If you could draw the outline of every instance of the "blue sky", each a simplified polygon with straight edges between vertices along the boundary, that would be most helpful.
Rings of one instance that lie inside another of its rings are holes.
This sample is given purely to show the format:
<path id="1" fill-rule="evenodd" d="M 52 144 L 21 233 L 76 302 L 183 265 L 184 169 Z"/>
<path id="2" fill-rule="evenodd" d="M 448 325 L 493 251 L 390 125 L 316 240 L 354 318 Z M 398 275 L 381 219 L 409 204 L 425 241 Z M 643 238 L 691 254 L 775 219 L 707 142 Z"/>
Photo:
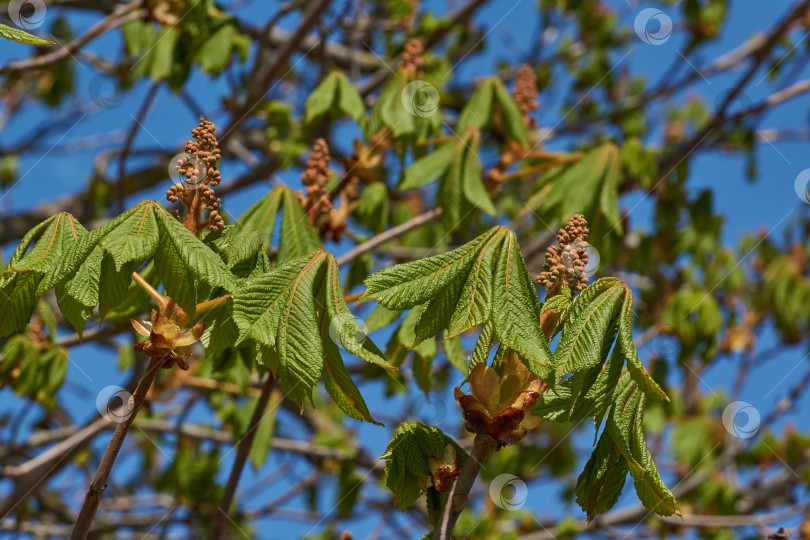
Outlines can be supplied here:
<path id="1" fill-rule="evenodd" d="M 51 151 L 21 161 L 22 180 L 0 200 L 2 214 L 19 212 L 84 188 L 96 153 L 120 145 L 151 84 L 142 80 L 116 108 L 100 108 L 91 101 L 96 71 L 89 65 L 76 64 L 76 98 L 88 112 L 77 125 L 55 132 L 48 140 Z M 794 179 L 808 164 L 805 142 L 777 142 L 772 146 L 764 142 L 757 149 L 761 177 L 754 183 L 746 179 L 744 158 L 707 152 L 693 159 L 689 185 L 693 193 L 706 188 L 715 190 L 714 204 L 725 219 L 724 241 L 732 245 L 743 235 L 763 230 L 777 235 L 793 215 L 806 210 L 794 192 Z M 516 48 L 525 52 L 534 34 L 536 22 L 533 1 L 495 1 L 476 15 L 476 22 L 489 29 L 487 52 L 467 59 L 455 71 L 455 79 L 475 78 L 493 73 L 498 60 L 513 60 Z M 125 382 L 127 374 L 117 370 L 115 357 L 92 343 L 73 349 L 67 382 L 59 393 L 76 423 L 96 417 L 95 396 L 104 386 Z M 198 117 L 179 97 L 163 87 L 135 140 L 134 148 L 163 148 L 180 151 Z M 784 350 L 764 367 L 754 366 L 740 398 L 766 413 L 787 390 L 791 381 L 805 373 L 799 364 L 805 351 L 796 347 Z M 782 15 L 788 3 L 776 3 L 777 9 L 732 3 L 729 21 L 718 41 L 702 48 L 691 62 L 701 65 L 770 26 Z M 614 69 L 629 69 L 634 73 L 644 73 L 654 85 L 686 45 L 677 29 L 678 9 L 666 9 L 676 21 L 676 33 L 663 45 L 651 45 L 634 39 L 632 48 Z M 188 85 L 207 117 L 221 127 L 228 119 L 219 104 L 228 87 L 195 70 Z M 561 504 L 559 493 L 546 489 L 543 481 L 529 485 L 527 508 L 535 509 L 538 516 L 553 517 L 564 513 L 580 519 L 583 515 L 577 506 Z M 284 539 L 317 532 L 328 520 L 313 528 L 310 523 L 264 518 L 256 523 L 257 538 Z M 761 125 L 804 130 L 808 116 L 807 100 L 799 98 L 769 112 Z M 5 126 L 4 145 L 54 118 L 54 112 L 36 105 Z M 712 103 L 727 92 L 740 75 L 739 71 L 696 83 L 675 98 L 679 103 L 691 93 L 704 96 Z M 372 413 L 423 403 L 417 390 L 404 397 L 385 400 L 380 383 L 370 383 L 364 388 Z M 394 428 L 354 424 L 369 455 L 381 455 Z M 631 227 L 643 230 L 649 227 L 652 206 L 637 193 L 621 200 L 623 208 L 632 208 Z M 224 206 L 236 216 L 267 191 L 267 184 L 261 183 L 225 199 Z M 721 392 L 733 378 L 737 364 L 721 361 L 702 378 L 707 386 Z M 433 396 L 445 428 L 454 432 L 456 409 L 450 393 Z M 287 490 L 291 475 L 266 487 L 248 506 L 258 507 Z M 638 11 L 652 4 L 617 1 L 611 3 L 629 29 Z M 273 472 L 283 459 L 275 453 L 261 471 L 245 471 L 243 489 Z M 57 476 L 52 485 L 65 485 L 77 505 L 85 489 L 84 478 Z M 748 90 L 746 98 L 756 103 L 779 87 L 766 78 Z M 101 53 L 119 50 L 121 40 L 113 33 L 93 42 L 89 50 Z M 140 464 L 124 453 L 112 483 L 139 472 Z M 810 417 L 801 414 L 809 404 L 805 397 L 796 410 L 783 420 L 804 429 L 810 428 Z M 29 54 L 25 45 L 4 44 L 0 54 L 2 64 Z M 562 116 L 541 97 L 540 121 L 543 126 L 556 124 Z M 356 538 L 364 538 L 376 524 L 376 515 L 350 524 Z M 222 165 L 224 181 L 242 174 L 246 166 L 233 160 Z M 23 403 L 6 389 L 0 391 L 0 409 L 18 408 Z M 267 6 L 256 3 L 242 10 L 240 16 L 267 19 Z M 283 415 L 282 435 L 293 438 L 302 437 L 293 419 Z M 71 18 L 79 34 L 96 21 L 96 17 L 87 15 Z M 191 418 L 199 422 L 217 422 L 203 406 L 196 407 Z M 298 170 L 281 172 L 276 179 L 298 187 Z M 326 490 L 319 502 L 326 512 L 334 506 L 334 495 Z M 666 111 L 661 107 L 648 108 L 648 119 L 660 122 Z M 146 192 L 145 197 L 162 200 L 167 183 Z M 583 446 L 583 464 L 592 434 L 586 430 L 576 441 Z M 619 505 L 635 504 L 636 498 L 629 485 Z M 27 412 L 25 424 L 30 428 L 40 413 L 36 407 Z M 423 8 L 444 12 L 444 2 L 423 2 Z M 62 152 L 67 146 L 87 144 L 89 149 L 76 153 Z M 388 340 L 385 331 L 370 336 L 382 347 Z M 229 473 L 231 455 L 222 462 L 222 480 Z M 350 243 L 327 246 L 337 254 L 349 248 Z M 764 351 L 773 343 L 773 336 L 767 336 L 759 345 Z M 553 149 L 566 150 L 568 140 L 549 145 Z M 99 450 L 108 444 L 106 435 L 94 442 Z M 408 517 L 397 517 L 401 526 L 408 527 Z M 431 407 L 422 408 L 422 417 L 430 417 Z M 305 509 L 306 500 L 299 496 L 295 503 Z M 299 464 L 294 471 L 302 475 L 307 471 Z M 453 386 L 463 378 L 454 372 Z M 416 539 L 424 533 L 411 527 Z M 5 246 L 4 254 L 7 258 L 13 246 Z M 681 75 L 693 68 L 684 63 Z M 807 75 L 807 69 L 795 75 L 797 79 Z M 306 96 L 297 95 L 297 107 Z M 353 134 L 351 128 L 343 128 L 343 134 Z M 657 458 L 666 464 L 665 453 Z M 52 16 L 49 10 L 44 29 Z"/>

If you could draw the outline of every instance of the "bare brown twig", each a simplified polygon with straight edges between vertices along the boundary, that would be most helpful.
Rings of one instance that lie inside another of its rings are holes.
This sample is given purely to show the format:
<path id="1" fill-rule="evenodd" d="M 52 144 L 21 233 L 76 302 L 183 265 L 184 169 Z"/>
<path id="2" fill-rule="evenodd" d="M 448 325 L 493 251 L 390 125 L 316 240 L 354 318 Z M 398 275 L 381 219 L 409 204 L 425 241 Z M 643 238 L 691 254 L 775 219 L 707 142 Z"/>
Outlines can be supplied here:
<path id="1" fill-rule="evenodd" d="M 117 425 L 110 442 L 87 492 L 70 537 L 73 540 L 84 540 L 88 534 L 114 464 L 128 432 L 134 420 L 142 406 L 147 393 L 163 363 L 163 358 L 152 358 L 135 391 L 132 395 L 128 416 L 125 420 Z"/>
<path id="2" fill-rule="evenodd" d="M 275 384 L 275 378 L 272 373 L 268 373 L 262 392 L 258 399 L 250 422 L 247 431 L 238 444 L 236 456 L 217 511 L 212 520 L 208 539 L 217 540 L 222 536 L 226 519 L 240 478 L 249 454 L 259 424 L 263 418 Z M 272 411 L 266 414 L 273 414 Z"/>

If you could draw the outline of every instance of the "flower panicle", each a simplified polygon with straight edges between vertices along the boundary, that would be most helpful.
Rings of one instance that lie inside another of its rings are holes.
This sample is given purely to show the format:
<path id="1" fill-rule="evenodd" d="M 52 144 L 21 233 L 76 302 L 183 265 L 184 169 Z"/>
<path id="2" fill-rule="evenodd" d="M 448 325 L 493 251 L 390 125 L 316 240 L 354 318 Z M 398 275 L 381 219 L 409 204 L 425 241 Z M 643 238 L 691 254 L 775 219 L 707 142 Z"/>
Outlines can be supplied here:
<path id="1" fill-rule="evenodd" d="M 180 203 L 187 208 L 183 225 L 197 236 L 206 227 L 214 231 L 220 231 L 224 225 L 224 220 L 220 214 L 221 200 L 216 194 L 213 188 L 219 185 L 221 178 L 219 167 L 221 153 L 215 133 L 215 125 L 201 116 L 200 124 L 191 131 L 193 139 L 186 143 L 183 154 L 176 164 L 176 173 L 185 180 L 170 187 L 166 194 L 168 200 L 173 203 Z"/>
<path id="2" fill-rule="evenodd" d="M 545 255 L 546 262 L 542 272 L 536 277 L 536 281 L 547 289 L 550 295 L 556 294 L 563 284 L 568 286 L 572 292 L 584 290 L 590 280 L 584 271 L 588 263 L 588 236 L 589 232 L 587 220 L 582 214 L 576 214 L 570 218 L 564 227 L 560 229 L 557 235 L 558 245 L 553 245 L 548 248 Z"/>

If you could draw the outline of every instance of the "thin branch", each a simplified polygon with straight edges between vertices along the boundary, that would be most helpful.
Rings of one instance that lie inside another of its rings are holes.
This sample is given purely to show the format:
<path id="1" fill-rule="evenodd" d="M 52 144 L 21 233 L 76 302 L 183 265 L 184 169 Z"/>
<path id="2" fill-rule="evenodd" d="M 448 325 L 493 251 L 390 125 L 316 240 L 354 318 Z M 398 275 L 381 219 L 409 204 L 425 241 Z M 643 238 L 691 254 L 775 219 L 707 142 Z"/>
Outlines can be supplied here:
<path id="1" fill-rule="evenodd" d="M 265 414 L 266 409 L 275 384 L 275 377 L 269 372 L 267 378 L 257 402 L 247 431 L 238 444 L 237 452 L 228 481 L 225 487 L 218 509 L 212 519 L 208 540 L 218 540 L 222 535 L 226 519 L 241 475 L 248 457 L 258 427 Z"/>
<path id="2" fill-rule="evenodd" d="M 431 221 L 443 213 L 441 208 L 436 208 L 417 216 L 404 223 L 403 223 L 373 237 L 367 241 L 357 246 L 337 259 L 338 266 L 343 266 L 352 262 L 364 254 L 374 249 L 378 246 L 402 235 Z"/>
<path id="3" fill-rule="evenodd" d="M 448 496 L 447 501 L 443 510 L 441 519 L 434 532 L 433 540 L 451 540 L 453 531 L 456 521 L 467 504 L 469 493 L 479 473 L 484 461 L 497 447 L 497 441 L 491 436 L 484 434 L 479 434 L 475 437 L 472 451 L 453 487 Z"/>
<path id="4" fill-rule="evenodd" d="M 116 28 L 144 17 L 145 11 L 139 8 L 143 5 L 139 0 L 121 6 L 95 25 L 85 34 L 59 49 L 52 52 L 12 63 L 4 67 L 0 67 L 0 73 L 5 73 L 47 66 L 68 57 L 92 40 Z"/>
<path id="5" fill-rule="evenodd" d="M 124 147 L 119 158 L 119 172 L 117 186 L 118 212 L 122 214 L 125 210 L 126 189 L 125 185 L 126 177 L 126 161 L 129 156 L 135 138 L 139 128 L 142 124 L 152 105 L 157 94 L 161 81 L 155 81 L 151 86 L 137 114 L 133 119 L 133 123 L 126 139 Z"/>
<path id="6" fill-rule="evenodd" d="M 803 0 L 796 4 L 792 10 L 770 31 L 767 38 L 763 41 L 761 46 L 752 53 L 753 63 L 746 72 L 735 84 L 719 106 L 716 113 L 703 129 L 699 130 L 694 136 L 676 147 L 674 151 L 662 158 L 659 163 L 659 169 L 668 169 L 675 164 L 679 163 L 684 157 L 692 152 L 699 143 L 706 140 L 709 134 L 723 124 L 727 119 L 727 114 L 728 109 L 769 56 L 773 48 L 778 44 L 795 20 L 803 16 L 810 6 L 810 0 Z"/>
<path id="7" fill-rule="evenodd" d="M 148 366 L 130 399 L 131 409 L 126 419 L 117 425 L 97 471 L 90 485 L 70 537 L 71 540 L 84 540 L 87 536 L 91 526 L 113 466 L 131 425 L 143 404 L 146 395 L 163 363 L 164 358 L 151 358 Z"/>
<path id="8" fill-rule="evenodd" d="M 290 35 L 290 39 L 278 48 L 272 62 L 268 64 L 264 70 L 257 74 L 255 79 L 256 83 L 248 92 L 241 106 L 234 111 L 231 121 L 220 138 L 220 142 L 224 144 L 234 131 L 250 113 L 259 102 L 271 91 L 273 83 L 293 53 L 312 27 L 316 25 L 320 19 L 322 13 L 327 7 L 331 0 L 317 0 L 310 3 L 309 7 L 295 31 Z"/>

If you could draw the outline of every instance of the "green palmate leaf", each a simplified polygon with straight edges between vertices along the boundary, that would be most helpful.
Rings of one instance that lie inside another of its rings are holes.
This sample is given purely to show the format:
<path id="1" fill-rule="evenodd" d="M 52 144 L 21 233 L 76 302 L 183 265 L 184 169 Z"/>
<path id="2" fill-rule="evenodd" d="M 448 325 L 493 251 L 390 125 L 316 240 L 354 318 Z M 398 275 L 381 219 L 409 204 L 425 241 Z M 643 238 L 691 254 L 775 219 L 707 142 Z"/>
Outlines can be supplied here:
<path id="1" fill-rule="evenodd" d="M 48 40 L 39 37 L 21 30 L 0 23 L 0 37 L 7 39 L 12 40 L 31 45 L 53 45 L 55 42 Z"/>
<path id="2" fill-rule="evenodd" d="M 276 222 L 280 209 L 282 214 L 278 261 L 283 262 L 307 255 L 322 247 L 316 230 L 309 221 L 295 194 L 290 188 L 280 186 L 275 188 L 251 207 L 241 216 L 237 220 L 233 228 L 229 230 L 229 236 L 254 230 L 267 248 L 271 245 Z"/>
<path id="3" fill-rule="evenodd" d="M 618 150 L 614 144 L 606 143 L 588 152 L 581 160 L 570 165 L 563 167 L 552 177 L 550 190 L 541 190 L 527 201 L 527 208 L 543 212 L 554 210 L 556 216 L 563 221 L 572 215 L 579 213 L 589 216 L 596 216 L 600 211 L 610 226 L 621 232 L 622 226 L 617 204 L 619 164 Z"/>
<path id="4" fill-rule="evenodd" d="M 277 375 L 288 397 L 300 403 L 309 396 L 322 373 L 328 391 L 340 408 L 348 415 L 374 422 L 358 390 L 349 377 L 340 357 L 338 346 L 368 361 L 387 368 L 391 367 L 377 348 L 363 333 L 345 302 L 339 280 L 337 264 L 332 254 L 319 249 L 309 256 L 296 259 L 280 265 L 263 274 L 252 276 L 234 293 L 230 307 L 237 330 L 235 344 L 250 340 L 275 349 L 279 368 Z"/>
<path id="5" fill-rule="evenodd" d="M 625 288 L 624 284 L 619 278 L 602 278 L 587 288 L 573 302 L 560 342 L 554 354 L 557 380 L 566 373 L 577 372 L 601 365 L 607 359 L 601 355 L 605 344 L 609 348 L 617 336 L 614 324 Z"/>
<path id="6" fill-rule="evenodd" d="M 491 322 L 493 335 L 505 346 L 516 351 L 534 374 L 548 380 L 551 374 L 552 358 L 544 337 L 540 331 L 538 315 L 540 307 L 535 288 L 519 250 L 514 232 L 504 227 L 496 227 L 467 244 L 447 253 L 387 268 L 370 276 L 366 281 L 367 295 L 389 309 L 402 310 L 426 304 L 415 329 L 415 344 L 432 335 L 447 331 L 447 336 L 451 338 L 473 327 Z"/>
<path id="7" fill-rule="evenodd" d="M 633 476 L 639 497 L 646 507 L 663 515 L 671 515 L 676 511 L 675 500 L 658 473 L 641 432 L 644 407 L 648 396 L 666 400 L 666 395 L 645 370 L 632 342 L 633 299 L 631 290 L 618 278 L 602 278 L 589 286 L 573 301 L 555 302 L 553 297 L 548 303 L 564 310 L 560 320 L 564 330 L 553 356 L 557 379 L 566 374 L 572 375 L 544 392 L 533 409 L 534 414 L 547 420 L 564 422 L 579 421 L 590 416 L 594 418 L 596 435 L 605 420 L 606 427 L 598 439 L 593 453 L 578 481 L 576 489 L 577 501 L 586 512 L 589 521 L 598 513 L 606 511 L 615 504 L 622 490 L 628 471 Z"/>
<path id="8" fill-rule="evenodd" d="M 646 395 L 668 401 L 666 394 L 652 378 L 644 367 L 633 343 L 632 331 L 633 311 L 634 300 L 631 291 L 626 287 L 621 310 L 621 316 L 619 324 L 618 340 L 622 353 L 627 360 L 628 368 L 631 376 L 639 385 Z"/>
<path id="9" fill-rule="evenodd" d="M 330 72 L 310 95 L 305 104 L 305 122 L 310 123 L 321 120 L 327 115 L 338 116 L 334 114 L 339 112 L 349 116 L 359 123 L 364 121 L 366 112 L 362 97 L 343 72 L 338 70 Z"/>
<path id="10" fill-rule="evenodd" d="M 339 72 L 333 71 L 325 77 L 309 96 L 305 104 L 305 122 L 310 123 L 324 116 L 330 111 L 338 93 L 338 86 Z"/>
<path id="11" fill-rule="evenodd" d="M 456 149 L 456 141 L 450 140 L 435 148 L 433 152 L 427 154 L 423 157 L 414 161 L 404 172 L 402 180 L 397 188 L 399 190 L 417 189 L 434 181 L 442 176 L 449 167 Z"/>
<path id="12" fill-rule="evenodd" d="M 615 503 L 622 489 L 627 472 L 631 472 L 639 498 L 647 508 L 661 515 L 667 516 L 678 513 L 674 497 L 660 476 L 649 452 L 641 429 L 646 396 L 625 369 L 618 382 L 604 431 L 585 469 L 579 479 L 576 490 L 577 500 L 586 512 L 590 521 L 596 513 L 607 511 Z"/>
<path id="13" fill-rule="evenodd" d="M 52 288 L 57 287 L 57 301 L 69 321 L 80 331 L 96 304 L 102 319 L 127 296 L 132 271 L 142 265 L 145 260 L 159 253 L 158 274 L 168 295 L 174 297 L 183 308 L 192 311 L 198 299 L 196 287 L 200 284 L 232 291 L 236 286 L 234 277 L 217 254 L 186 229 L 156 201 L 144 201 L 97 229 L 87 232 L 70 214 L 61 213 L 32 229 L 17 248 L 0 283 L 0 291 L 7 295 L 12 308 L 0 317 L 0 332 L 12 333 L 22 328 L 30 318 L 37 297 Z"/>
<path id="14" fill-rule="evenodd" d="M 466 131 L 470 126 L 479 129 L 484 129 L 490 122 L 493 109 L 494 99 L 495 94 L 494 83 L 495 79 L 490 77 L 482 81 L 468 102 L 460 113 L 456 129 L 460 132 Z"/>
<path id="15" fill-rule="evenodd" d="M 440 429 L 416 422 L 409 421 L 402 424 L 396 429 L 393 437 L 381 459 L 385 460 L 386 485 L 394 496 L 394 504 L 403 509 L 412 505 L 425 491 L 430 484 L 431 471 L 428 462 L 429 457 L 444 458 L 446 445 L 450 445 L 455 449 L 456 457 L 462 467 L 468 456 L 454 440 L 443 433 Z"/>
<path id="16" fill-rule="evenodd" d="M 60 213 L 36 226 L 24 236 L 11 258 L 7 267 L 0 278 L 0 299 L 6 307 L 0 315 L 0 336 L 9 335 L 22 329 L 29 321 L 40 295 L 59 282 L 63 261 L 69 258 L 75 246 L 87 232 L 73 216 L 67 213 Z"/>
<path id="17" fill-rule="evenodd" d="M 501 125 L 504 131 L 509 138 L 519 143 L 524 147 L 528 147 L 529 143 L 528 132 L 524 123 L 522 114 L 517 104 L 501 80 L 494 78 L 493 81 L 494 93 L 500 107 L 501 117 Z"/>

